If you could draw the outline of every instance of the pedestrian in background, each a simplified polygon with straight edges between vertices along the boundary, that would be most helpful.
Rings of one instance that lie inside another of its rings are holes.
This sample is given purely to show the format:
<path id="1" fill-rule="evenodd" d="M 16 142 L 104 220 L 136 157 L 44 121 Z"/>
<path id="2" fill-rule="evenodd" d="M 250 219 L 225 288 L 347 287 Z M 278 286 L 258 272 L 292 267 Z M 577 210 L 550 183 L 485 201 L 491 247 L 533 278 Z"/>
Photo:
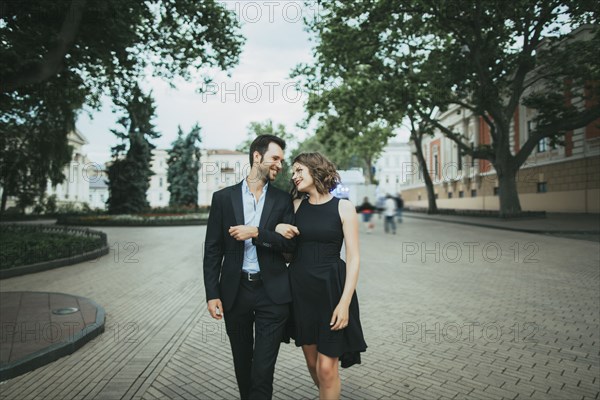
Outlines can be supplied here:
<path id="1" fill-rule="evenodd" d="M 370 203 L 368 197 L 365 197 L 362 204 L 358 208 L 357 206 L 357 211 L 362 215 L 362 219 L 366 229 L 367 229 L 367 233 L 372 233 L 374 226 L 374 222 L 372 222 L 372 216 L 376 211 L 376 207 Z"/>
<path id="2" fill-rule="evenodd" d="M 402 211 L 404 206 L 404 202 L 400 193 L 399 192 L 396 198 L 395 197 L 396 205 L 397 209 L 396 210 L 397 223 L 402 223 Z"/>
<path id="3" fill-rule="evenodd" d="M 385 233 L 387 233 L 391 230 L 393 234 L 396 234 L 396 225 L 394 219 L 396 215 L 396 210 L 397 208 L 395 199 L 389 194 L 387 194 L 386 199 L 384 203 L 384 213 L 385 221 L 384 225 Z"/>

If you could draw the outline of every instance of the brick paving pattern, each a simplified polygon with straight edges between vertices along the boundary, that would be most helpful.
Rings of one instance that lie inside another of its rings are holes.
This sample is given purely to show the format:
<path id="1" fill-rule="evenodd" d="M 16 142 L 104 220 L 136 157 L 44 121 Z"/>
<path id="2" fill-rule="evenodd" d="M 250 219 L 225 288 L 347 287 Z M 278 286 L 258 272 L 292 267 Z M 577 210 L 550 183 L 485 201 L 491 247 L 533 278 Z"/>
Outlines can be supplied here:
<path id="1" fill-rule="evenodd" d="M 343 399 L 600 399 L 599 245 L 595 242 L 406 218 L 396 235 L 383 235 L 381 220 L 374 234 L 361 234 L 361 273 L 358 291 L 364 332 L 369 348 L 363 356 L 363 364 L 342 371 Z M 30 290 L 68 293 L 93 299 L 106 310 L 106 332 L 71 355 L 19 377 L 0 383 L 0 399 L 235 399 L 237 394 L 230 351 L 223 324 L 207 317 L 202 280 L 202 257 L 205 226 L 153 228 L 106 228 L 112 253 L 96 261 L 1 281 L 0 291 Z M 276 370 L 274 398 L 279 399 L 313 399 L 318 397 L 305 367 L 301 350 L 292 345 L 282 345 Z"/>

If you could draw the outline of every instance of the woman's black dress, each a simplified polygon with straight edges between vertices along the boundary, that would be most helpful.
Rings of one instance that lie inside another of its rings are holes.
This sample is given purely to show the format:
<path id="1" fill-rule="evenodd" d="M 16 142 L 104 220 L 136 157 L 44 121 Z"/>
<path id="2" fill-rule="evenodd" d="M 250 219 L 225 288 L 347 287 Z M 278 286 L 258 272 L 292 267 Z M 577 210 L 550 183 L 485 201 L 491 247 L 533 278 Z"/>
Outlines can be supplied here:
<path id="1" fill-rule="evenodd" d="M 296 213 L 296 225 L 301 233 L 297 238 L 297 246 L 295 256 L 289 267 L 292 291 L 296 346 L 317 344 L 318 352 L 331 357 L 339 357 L 342 367 L 346 368 L 361 362 L 360 353 L 367 349 L 359 317 L 359 307 L 356 293 L 353 294 L 349 309 L 349 320 L 347 328 L 337 331 L 332 331 L 330 325 L 333 312 L 341 297 L 346 279 L 346 263 L 339 257 L 344 237 L 338 207 L 339 199 L 335 197 L 323 204 L 313 205 L 306 200 L 302 201 Z"/>

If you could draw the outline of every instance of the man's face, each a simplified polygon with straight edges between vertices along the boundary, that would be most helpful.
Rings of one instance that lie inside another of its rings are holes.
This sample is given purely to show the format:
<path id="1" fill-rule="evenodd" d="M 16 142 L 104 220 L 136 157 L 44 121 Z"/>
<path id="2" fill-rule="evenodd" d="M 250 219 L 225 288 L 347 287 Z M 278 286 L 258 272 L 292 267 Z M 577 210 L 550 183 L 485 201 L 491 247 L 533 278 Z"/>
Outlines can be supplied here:
<path id="1" fill-rule="evenodd" d="M 254 152 L 254 161 L 258 168 L 258 176 L 266 182 L 275 180 L 277 174 L 281 171 L 284 158 L 284 153 L 280 146 L 273 142 L 271 142 L 262 158 L 258 152 Z"/>

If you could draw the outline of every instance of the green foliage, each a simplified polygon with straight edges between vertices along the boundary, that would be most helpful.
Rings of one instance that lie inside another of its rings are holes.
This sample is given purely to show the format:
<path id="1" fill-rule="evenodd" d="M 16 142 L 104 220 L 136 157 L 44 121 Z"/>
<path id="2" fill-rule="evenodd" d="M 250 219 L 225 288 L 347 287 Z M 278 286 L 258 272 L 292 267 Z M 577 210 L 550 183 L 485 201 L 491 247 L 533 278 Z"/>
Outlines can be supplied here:
<path id="1" fill-rule="evenodd" d="M 79 87 L 74 85 L 69 76 L 65 75 L 47 81 L 35 87 L 29 87 L 16 93 L 0 95 L 0 185 L 4 188 L 2 209 L 3 211 L 7 196 L 15 196 L 21 209 L 34 204 L 36 200 L 45 190 L 49 179 L 54 185 L 59 183 L 64 179 L 63 168 L 71 159 L 72 148 L 68 143 L 68 132 L 74 129 L 75 109 L 81 106 L 84 96 Z M 70 97 L 66 98 L 61 93 L 64 87 L 71 92 Z"/>
<path id="2" fill-rule="evenodd" d="M 95 1 L 47 0 L 3 1 L 0 31 L 0 127 L 0 184 L 4 188 L 1 211 L 5 209 L 7 196 L 17 196 L 20 207 L 30 206 L 43 191 L 49 178 L 55 185 L 64 179 L 62 168 L 70 161 L 71 151 L 67 143 L 67 133 L 74 128 L 77 112 L 84 106 L 99 107 L 101 95 L 111 95 L 118 106 L 120 94 L 133 82 L 140 82 L 148 72 L 166 79 L 171 85 L 179 77 L 202 86 L 210 80 L 203 72 L 211 68 L 230 69 L 237 63 L 243 42 L 235 15 L 220 2 L 188 0 L 157 0 L 135 1 L 109 0 Z"/>
<path id="3" fill-rule="evenodd" d="M 47 197 L 44 204 L 44 212 L 48 214 L 51 214 L 57 212 L 56 195 L 52 195 Z"/>
<path id="4" fill-rule="evenodd" d="M 237 63 L 243 41 L 237 32 L 239 25 L 234 14 L 218 1 L 210 0 L 200 2 L 193 0 L 151 0 L 140 2 L 124 2 L 119 0 L 81 1 L 60 0 L 49 2 L 42 0 L 3 3 L 3 26 L 0 32 L 0 38 L 5 45 L 0 51 L 0 76 L 3 83 L 2 91 L 7 92 L 44 81 L 58 74 L 70 73 L 83 82 L 90 100 L 97 101 L 106 88 L 114 88 L 142 78 L 150 66 L 153 74 L 169 80 L 179 77 L 189 80 L 202 68 L 213 67 L 227 70 Z"/>
<path id="5" fill-rule="evenodd" d="M 180 206 L 197 207 L 198 199 L 198 173 L 200 165 L 200 148 L 196 145 L 201 142 L 200 132 L 202 128 L 196 123 L 186 137 L 183 137 L 183 132 L 179 126 L 178 131 L 178 137 L 172 144 L 173 147 L 169 151 L 167 179 L 169 186 L 170 197 L 169 206 Z"/>
<path id="6" fill-rule="evenodd" d="M 309 90 L 308 119 L 316 117 L 326 131 L 344 131 L 343 127 L 364 127 L 383 119 L 393 128 L 407 115 L 418 132 L 423 135 L 434 127 L 456 143 L 464 154 L 491 161 L 497 171 L 502 189 L 500 199 L 502 213 L 508 214 L 521 211 L 515 187 L 509 181 L 543 137 L 555 138 L 569 130 L 584 126 L 600 116 L 600 104 L 586 110 L 568 105 L 564 96 L 571 86 L 578 90 L 586 86 L 585 97 L 592 99 L 599 87 L 585 83 L 599 81 L 597 49 L 600 45 L 596 1 L 520 0 L 508 6 L 501 0 L 485 0 L 474 2 L 427 0 L 407 0 L 401 2 L 323 2 L 320 18 L 310 23 L 309 28 L 316 35 L 315 66 L 299 65 L 294 74 L 305 78 L 304 84 Z M 472 148 L 462 135 L 442 125 L 435 119 L 437 111 L 444 111 L 454 103 L 468 109 L 490 125 L 492 145 Z M 511 154 L 509 135 L 514 113 L 520 102 L 538 110 L 538 127 L 516 155 Z M 593 23 L 586 41 L 570 40 L 568 33 L 583 23 Z M 360 128 L 349 136 L 355 138 Z"/>
<path id="7" fill-rule="evenodd" d="M 94 215 L 78 216 L 74 215 L 58 216 L 57 224 L 61 225 L 78 226 L 172 226 L 195 225 L 206 225 L 208 218 L 208 212 L 184 213 L 169 214 L 149 212 L 151 213 L 135 214 L 103 215 Z"/>
<path id="8" fill-rule="evenodd" d="M 3 245 L 0 248 L 0 258 L 2 261 L 0 268 L 5 269 L 25 265 L 74 256 L 100 248 L 104 245 L 104 240 L 99 237 L 94 237 L 78 236 L 60 233 L 49 233 L 33 229 L 25 229 L 21 228 L 16 230 L 4 225 L 0 230 L 0 241 Z"/>
<path id="9" fill-rule="evenodd" d="M 125 92 L 117 104 L 127 112 L 118 120 L 123 130 L 111 130 L 123 143 L 112 148 L 113 154 L 113 161 L 108 168 L 109 190 L 108 209 L 110 213 L 115 214 L 139 212 L 149 206 L 146 196 L 152 171 L 150 167 L 153 146 L 148 139 L 160 137 L 152 122 L 155 110 L 154 101 L 151 94 L 145 95 L 138 86 L 134 85 Z M 126 152 L 127 142 L 129 147 Z"/>

